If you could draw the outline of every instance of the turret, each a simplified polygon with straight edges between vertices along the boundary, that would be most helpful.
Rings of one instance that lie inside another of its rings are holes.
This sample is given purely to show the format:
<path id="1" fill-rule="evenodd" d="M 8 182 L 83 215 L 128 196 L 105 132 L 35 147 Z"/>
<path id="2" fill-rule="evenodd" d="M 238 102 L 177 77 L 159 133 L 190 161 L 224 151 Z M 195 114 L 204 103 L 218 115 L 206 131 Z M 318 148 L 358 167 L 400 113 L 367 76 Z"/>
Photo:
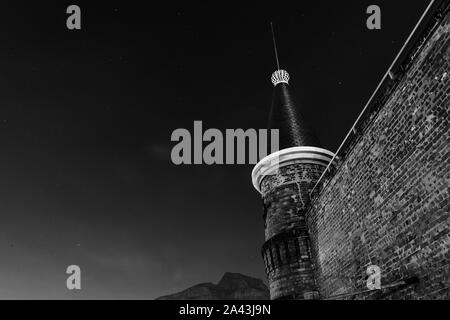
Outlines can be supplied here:
<path id="1" fill-rule="evenodd" d="M 261 195 L 263 202 L 263 217 L 265 229 L 265 242 L 262 248 L 262 254 L 269 283 L 271 299 L 315 299 L 319 297 L 314 275 L 314 267 L 307 225 L 305 216 L 310 200 L 310 192 L 333 157 L 333 153 L 321 147 L 319 141 L 305 120 L 299 107 L 296 103 L 289 87 L 290 78 L 287 71 L 279 69 L 272 74 L 271 80 L 274 86 L 274 97 L 269 119 L 270 129 L 279 129 L 280 145 L 280 150 L 262 159 L 255 167 L 252 173 L 253 185 Z"/>

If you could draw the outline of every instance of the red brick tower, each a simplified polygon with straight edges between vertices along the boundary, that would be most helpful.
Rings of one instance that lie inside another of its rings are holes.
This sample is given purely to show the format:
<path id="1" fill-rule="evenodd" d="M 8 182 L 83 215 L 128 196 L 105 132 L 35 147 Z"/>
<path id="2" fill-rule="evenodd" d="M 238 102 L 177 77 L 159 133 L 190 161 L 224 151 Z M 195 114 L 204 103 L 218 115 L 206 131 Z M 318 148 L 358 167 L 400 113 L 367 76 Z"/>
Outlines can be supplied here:
<path id="1" fill-rule="evenodd" d="M 274 86 L 274 97 L 270 119 L 270 129 L 279 129 L 280 145 L 280 151 L 271 154 L 260 161 L 255 167 L 252 173 L 252 178 L 255 188 L 261 193 L 264 209 L 263 217 L 265 224 L 265 242 L 262 248 L 262 254 L 270 287 L 271 299 L 314 299 L 319 297 L 313 272 L 314 268 L 305 214 L 308 208 L 310 192 L 333 157 L 333 153 L 320 147 L 318 140 L 305 122 L 289 91 L 289 74 L 284 70 L 278 70 L 273 73 L 271 80 Z"/>

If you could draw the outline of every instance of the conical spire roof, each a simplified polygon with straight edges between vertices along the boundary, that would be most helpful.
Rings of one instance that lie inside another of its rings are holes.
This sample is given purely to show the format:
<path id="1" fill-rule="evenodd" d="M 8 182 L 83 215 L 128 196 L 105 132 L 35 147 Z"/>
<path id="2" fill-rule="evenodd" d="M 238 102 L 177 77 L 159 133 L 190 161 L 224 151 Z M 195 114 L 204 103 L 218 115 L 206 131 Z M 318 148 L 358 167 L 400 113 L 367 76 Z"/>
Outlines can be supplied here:
<path id="1" fill-rule="evenodd" d="M 308 125 L 301 113 L 300 106 L 296 104 L 289 88 L 289 74 L 284 70 L 277 70 L 272 75 L 271 79 L 274 86 L 274 94 L 269 121 L 269 129 L 279 129 L 279 136 L 280 150 L 287 148 L 300 146 L 321 147 L 320 143 L 310 127 Z"/>

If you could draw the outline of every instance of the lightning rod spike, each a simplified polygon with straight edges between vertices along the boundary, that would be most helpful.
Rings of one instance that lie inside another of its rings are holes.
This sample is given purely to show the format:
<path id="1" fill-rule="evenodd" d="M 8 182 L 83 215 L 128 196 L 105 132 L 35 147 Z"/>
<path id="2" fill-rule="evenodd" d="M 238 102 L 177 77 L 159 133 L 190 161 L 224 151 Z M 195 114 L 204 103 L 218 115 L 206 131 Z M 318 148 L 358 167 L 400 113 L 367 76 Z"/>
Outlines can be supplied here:
<path id="1" fill-rule="evenodd" d="M 278 71 L 279 69 L 280 71 L 280 67 L 278 55 L 276 41 L 275 34 L 273 26 L 273 24 L 274 23 L 270 22 L 271 29 L 273 42 L 275 54 Z"/>

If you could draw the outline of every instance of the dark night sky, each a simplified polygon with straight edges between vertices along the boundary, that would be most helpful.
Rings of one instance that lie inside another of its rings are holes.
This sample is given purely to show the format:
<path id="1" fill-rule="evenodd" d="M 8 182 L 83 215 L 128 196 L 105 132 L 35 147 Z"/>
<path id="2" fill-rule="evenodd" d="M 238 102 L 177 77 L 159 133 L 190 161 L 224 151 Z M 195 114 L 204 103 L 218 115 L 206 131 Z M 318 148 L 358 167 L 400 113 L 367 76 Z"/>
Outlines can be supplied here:
<path id="1" fill-rule="evenodd" d="M 366 9 L 373 1 L 295 1 L 296 6 L 278 1 L 265 5 L 254 3 L 245 7 L 241 2 L 223 7 L 192 4 L 162 8 L 129 1 L 87 3 L 76 1 L 82 10 L 82 31 L 69 31 L 66 27 L 66 8 L 71 2 L 0 5 L 0 44 L 0 298 L 151 298 L 181 290 L 198 282 L 216 282 L 227 271 L 265 278 L 260 249 L 263 242 L 262 208 L 259 195 L 252 187 L 250 176 L 252 166 L 175 166 L 170 162 L 171 134 L 177 127 L 192 130 L 194 120 L 202 120 L 205 128 L 262 128 L 266 126 L 272 91 L 270 76 L 275 69 L 269 22 L 275 22 L 282 66 L 291 74 L 291 88 L 304 107 L 303 111 L 325 147 L 335 151 L 423 12 L 429 1 L 376 1 L 382 10 L 382 31 L 369 31 L 366 27 Z M 73 263 L 82 268 L 82 291 L 67 291 L 65 268 Z"/>

